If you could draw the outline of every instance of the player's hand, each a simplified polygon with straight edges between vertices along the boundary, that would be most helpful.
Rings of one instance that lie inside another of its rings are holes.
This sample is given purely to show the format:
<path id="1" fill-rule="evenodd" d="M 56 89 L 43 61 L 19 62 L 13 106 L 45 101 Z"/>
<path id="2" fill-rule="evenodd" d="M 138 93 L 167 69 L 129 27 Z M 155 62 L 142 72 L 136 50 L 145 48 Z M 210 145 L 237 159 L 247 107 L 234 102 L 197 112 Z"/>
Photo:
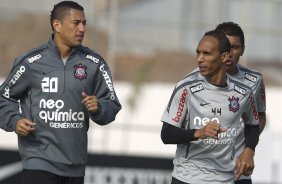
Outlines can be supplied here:
<path id="1" fill-rule="evenodd" d="M 96 112 L 98 109 L 98 101 L 96 97 L 97 96 L 89 96 L 84 92 L 82 92 L 82 98 L 83 96 L 82 102 L 86 107 L 89 112 Z"/>
<path id="2" fill-rule="evenodd" d="M 243 175 L 249 176 L 253 173 L 254 165 L 254 152 L 253 150 L 249 148 L 245 148 L 241 155 L 240 156 L 236 163 L 235 171 L 236 175 L 236 178 L 234 179 L 238 180 L 242 174 Z"/>
<path id="3" fill-rule="evenodd" d="M 207 125 L 200 129 L 197 129 L 195 132 L 194 137 L 200 139 L 204 139 L 210 137 L 218 140 L 219 138 L 218 139 L 218 134 L 225 131 L 225 129 L 221 128 L 219 123 L 215 122 L 216 121 L 212 121 L 207 124 Z"/>
<path id="4" fill-rule="evenodd" d="M 15 133 L 20 136 L 26 136 L 32 132 L 35 131 L 35 126 L 36 124 L 32 122 L 25 118 L 21 119 L 16 123 L 16 128 Z"/>

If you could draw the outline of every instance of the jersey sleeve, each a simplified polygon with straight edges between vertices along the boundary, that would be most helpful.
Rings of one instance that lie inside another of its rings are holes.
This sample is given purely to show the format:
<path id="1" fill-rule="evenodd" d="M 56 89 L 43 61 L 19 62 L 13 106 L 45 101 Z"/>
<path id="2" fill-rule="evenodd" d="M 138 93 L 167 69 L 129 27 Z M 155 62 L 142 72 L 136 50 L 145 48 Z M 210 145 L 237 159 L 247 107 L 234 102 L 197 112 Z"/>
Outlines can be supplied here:
<path id="1" fill-rule="evenodd" d="M 172 125 L 178 127 L 182 127 L 183 122 L 186 120 L 187 112 L 188 112 L 187 103 L 188 90 L 184 87 L 179 87 L 181 88 L 176 87 L 173 92 L 171 96 L 170 100 L 161 118 L 161 121 Z"/>
<path id="2" fill-rule="evenodd" d="M 116 114 L 120 111 L 121 107 L 121 105 L 119 101 L 115 91 L 111 74 L 109 67 L 103 59 L 101 59 L 100 62 L 99 69 L 97 75 L 97 80 L 95 80 L 94 89 L 92 95 L 94 95 L 97 97 L 99 105 L 99 109 L 98 113 L 91 113 L 90 116 L 91 120 L 98 124 L 103 125 L 107 124 L 115 120 Z"/>
<path id="3" fill-rule="evenodd" d="M 258 92 L 256 96 L 256 98 L 257 108 L 258 112 L 265 112 L 266 110 L 266 103 L 265 88 L 264 82 L 262 79 L 259 86 Z"/>
<path id="4" fill-rule="evenodd" d="M 18 100 L 22 98 L 25 95 L 28 88 L 29 81 L 28 76 L 28 67 L 26 63 L 22 62 L 16 60 L 14 65 L 10 73 L 3 84 L 1 85 L 0 90 L 1 97 L 0 98 L 0 116 L 1 120 L 0 127 L 6 131 L 14 131 L 16 126 L 17 121 L 23 117 L 19 110 L 19 105 Z"/>
<path id="5" fill-rule="evenodd" d="M 244 127 L 245 135 L 245 146 L 255 151 L 255 148 L 258 143 L 259 137 L 259 118 L 256 102 L 253 93 L 250 93 L 250 94 L 246 101 L 246 105 L 243 112 L 242 117 L 243 120 L 245 124 L 245 129 Z"/>
<path id="6" fill-rule="evenodd" d="M 243 112 L 242 117 L 243 120 L 246 125 L 255 126 L 257 126 L 259 123 L 259 116 L 258 114 L 256 102 L 253 93 L 250 93 L 250 94 L 246 101 L 246 105 Z"/>

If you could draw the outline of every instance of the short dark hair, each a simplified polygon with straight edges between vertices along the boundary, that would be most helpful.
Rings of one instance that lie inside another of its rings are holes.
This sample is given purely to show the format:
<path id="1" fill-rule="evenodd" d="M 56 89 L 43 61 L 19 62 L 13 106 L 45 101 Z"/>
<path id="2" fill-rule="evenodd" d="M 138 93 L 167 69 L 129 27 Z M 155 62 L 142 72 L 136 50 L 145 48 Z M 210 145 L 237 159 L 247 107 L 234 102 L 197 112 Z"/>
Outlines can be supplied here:
<path id="1" fill-rule="evenodd" d="M 50 20 L 52 30 L 54 31 L 54 29 L 52 23 L 55 20 L 63 21 L 63 18 L 68 14 L 70 9 L 74 9 L 82 11 L 84 11 L 84 8 L 82 6 L 75 2 L 71 1 L 62 1 L 57 4 L 55 4 L 53 10 L 51 11 Z"/>
<path id="2" fill-rule="evenodd" d="M 224 22 L 220 24 L 215 28 L 215 30 L 219 30 L 221 31 L 228 36 L 236 36 L 240 38 L 241 45 L 244 46 L 245 44 L 244 32 L 243 31 L 240 26 L 236 23 L 232 22 Z"/>
<path id="3" fill-rule="evenodd" d="M 230 52 L 231 46 L 229 40 L 223 32 L 216 30 L 212 30 L 207 32 L 203 35 L 206 36 L 211 36 L 218 40 L 218 47 L 220 54 L 224 53 L 225 52 Z"/>

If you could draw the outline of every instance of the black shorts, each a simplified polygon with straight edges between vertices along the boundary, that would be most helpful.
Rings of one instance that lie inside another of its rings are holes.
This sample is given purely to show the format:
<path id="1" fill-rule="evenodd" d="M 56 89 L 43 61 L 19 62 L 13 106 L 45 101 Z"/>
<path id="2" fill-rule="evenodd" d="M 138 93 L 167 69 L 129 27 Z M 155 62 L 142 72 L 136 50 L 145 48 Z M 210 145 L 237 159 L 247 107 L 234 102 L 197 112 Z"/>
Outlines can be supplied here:
<path id="1" fill-rule="evenodd" d="M 243 180 L 238 180 L 233 183 L 235 184 L 252 184 L 252 180 L 250 179 L 241 179 Z"/>
<path id="2" fill-rule="evenodd" d="M 22 184 L 84 184 L 84 177 L 67 177 L 59 176 L 47 171 L 35 170 L 28 170 L 24 169 L 22 173 Z"/>

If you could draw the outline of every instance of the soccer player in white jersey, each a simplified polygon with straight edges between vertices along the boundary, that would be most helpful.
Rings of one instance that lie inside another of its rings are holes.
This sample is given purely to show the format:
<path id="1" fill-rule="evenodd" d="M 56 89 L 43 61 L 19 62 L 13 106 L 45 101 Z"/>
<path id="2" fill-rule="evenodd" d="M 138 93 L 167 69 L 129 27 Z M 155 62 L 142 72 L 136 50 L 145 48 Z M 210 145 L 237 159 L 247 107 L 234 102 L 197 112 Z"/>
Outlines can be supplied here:
<path id="1" fill-rule="evenodd" d="M 172 174 L 172 184 L 233 184 L 236 176 L 234 171 L 235 167 L 235 163 L 234 159 L 235 155 L 235 142 L 239 134 L 245 128 L 247 132 L 245 140 L 247 148 L 254 150 L 258 140 L 259 130 L 258 123 L 258 115 L 252 89 L 241 82 L 227 75 L 226 70 L 226 61 L 231 57 L 229 56 L 231 47 L 228 38 L 220 31 L 213 30 L 206 33 L 200 41 L 196 50 L 197 56 L 198 68 L 189 74 L 182 80 L 178 82 L 172 94 L 169 102 L 162 116 L 161 120 L 163 123 L 161 134 L 162 141 L 166 144 L 177 144 L 176 154 L 173 162 L 174 166 Z M 243 115 L 245 125 L 240 124 L 240 119 Z"/>
<path id="2" fill-rule="evenodd" d="M 226 63 L 227 69 L 227 73 L 238 79 L 244 83 L 252 88 L 254 93 L 258 111 L 259 115 L 259 121 L 260 133 L 262 132 L 265 126 L 266 120 L 266 113 L 265 88 L 262 75 L 258 72 L 245 67 L 239 64 L 239 58 L 243 55 L 245 48 L 245 42 L 244 35 L 243 31 L 239 25 L 233 22 L 224 22 L 216 26 L 216 30 L 220 30 L 226 35 L 230 42 L 231 46 L 231 52 L 232 57 Z M 238 139 L 236 148 L 239 151 L 236 151 L 238 159 L 237 165 L 244 165 L 247 169 L 245 174 L 249 175 L 253 173 L 252 172 L 254 167 L 254 160 L 253 162 L 254 153 L 252 150 L 248 149 L 243 150 L 245 146 L 244 141 L 244 136 L 243 131 Z M 235 181 L 235 184 L 252 184 L 251 176 L 243 176 L 237 181 Z"/>

